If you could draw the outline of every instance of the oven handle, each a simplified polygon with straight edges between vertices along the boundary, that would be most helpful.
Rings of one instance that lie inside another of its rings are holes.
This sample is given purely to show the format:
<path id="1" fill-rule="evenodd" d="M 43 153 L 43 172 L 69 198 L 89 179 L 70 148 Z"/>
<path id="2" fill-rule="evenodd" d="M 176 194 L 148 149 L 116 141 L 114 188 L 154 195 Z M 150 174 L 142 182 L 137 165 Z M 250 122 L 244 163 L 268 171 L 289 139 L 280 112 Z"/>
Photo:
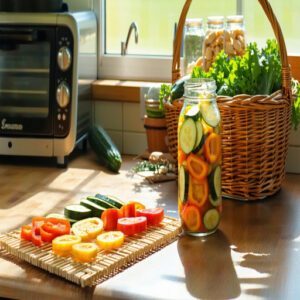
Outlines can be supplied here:
<path id="1" fill-rule="evenodd" d="M 37 30 L 29 30 L 25 31 L 17 30 L 16 31 L 1 29 L 0 32 L 0 41 L 6 41 L 25 42 L 29 43 L 31 42 L 35 42 L 38 38 Z"/>

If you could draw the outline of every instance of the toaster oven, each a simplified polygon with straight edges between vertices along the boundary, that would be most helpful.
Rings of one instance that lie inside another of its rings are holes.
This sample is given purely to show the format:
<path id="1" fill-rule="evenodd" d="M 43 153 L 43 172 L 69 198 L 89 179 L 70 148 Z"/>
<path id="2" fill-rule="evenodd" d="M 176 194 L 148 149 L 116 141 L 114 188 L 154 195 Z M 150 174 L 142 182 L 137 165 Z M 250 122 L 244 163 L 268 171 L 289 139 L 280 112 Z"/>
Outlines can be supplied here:
<path id="1" fill-rule="evenodd" d="M 0 13 L 0 155 L 8 155 L 56 157 L 57 164 L 62 166 L 66 165 L 67 157 L 78 143 L 86 141 L 88 129 L 91 121 L 91 82 L 97 77 L 97 23 L 95 14 L 90 11 L 72 13 L 68 12 L 48 13 Z"/>

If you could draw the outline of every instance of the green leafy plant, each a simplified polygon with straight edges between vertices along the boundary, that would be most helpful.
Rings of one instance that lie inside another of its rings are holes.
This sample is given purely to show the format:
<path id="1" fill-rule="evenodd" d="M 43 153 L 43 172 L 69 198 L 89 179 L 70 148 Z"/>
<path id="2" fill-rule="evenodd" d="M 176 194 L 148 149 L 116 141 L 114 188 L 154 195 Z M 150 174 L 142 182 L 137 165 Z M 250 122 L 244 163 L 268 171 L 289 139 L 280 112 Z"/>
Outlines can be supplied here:
<path id="1" fill-rule="evenodd" d="M 300 85 L 298 81 L 294 80 L 292 82 L 292 88 L 294 92 L 295 98 L 292 108 L 292 123 L 294 130 L 297 130 L 298 126 L 300 123 Z"/>
<path id="2" fill-rule="evenodd" d="M 162 110 L 164 109 L 164 101 L 167 101 L 169 98 L 171 94 L 171 85 L 166 84 L 162 84 L 160 89 L 159 98 L 159 109 Z"/>

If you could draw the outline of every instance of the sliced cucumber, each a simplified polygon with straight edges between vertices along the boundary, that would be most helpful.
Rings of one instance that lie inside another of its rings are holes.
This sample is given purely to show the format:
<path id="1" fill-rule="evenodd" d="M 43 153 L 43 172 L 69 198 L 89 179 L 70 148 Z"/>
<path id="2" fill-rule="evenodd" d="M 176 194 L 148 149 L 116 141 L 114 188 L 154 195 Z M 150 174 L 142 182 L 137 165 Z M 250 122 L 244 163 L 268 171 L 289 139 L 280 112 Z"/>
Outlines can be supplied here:
<path id="1" fill-rule="evenodd" d="M 102 214 L 106 208 L 103 207 L 94 203 L 91 201 L 86 199 L 82 199 L 80 202 L 80 204 L 88 208 L 92 211 L 92 216 L 100 218 Z"/>
<path id="2" fill-rule="evenodd" d="M 66 219 L 68 218 L 63 215 L 64 214 L 57 213 L 51 213 L 49 214 L 45 217 L 50 218 L 62 219 Z"/>
<path id="3" fill-rule="evenodd" d="M 105 208 L 115 208 L 115 206 L 110 203 L 104 198 L 100 198 L 92 196 L 89 196 L 88 195 L 87 200 L 93 201 L 92 202 Z"/>
<path id="4" fill-rule="evenodd" d="M 64 208 L 64 216 L 67 218 L 75 220 L 80 220 L 91 217 L 92 215 L 92 210 L 82 205 L 76 204 L 72 204 L 74 205 L 69 205 Z"/>
<path id="5" fill-rule="evenodd" d="M 212 194 L 209 194 L 209 200 L 212 205 L 216 207 L 220 205 L 222 201 L 222 197 L 220 196 L 219 198 L 215 199 L 210 195 Z"/>
<path id="6" fill-rule="evenodd" d="M 221 193 L 222 189 L 221 184 L 221 170 L 220 166 L 217 166 L 211 173 L 209 177 L 209 185 L 211 193 L 212 200 L 214 201 L 218 201 L 219 198 L 221 198 Z"/>
<path id="7" fill-rule="evenodd" d="M 199 151 L 203 145 L 204 141 L 204 137 L 203 128 L 201 122 L 197 121 L 195 122 L 196 124 L 196 132 L 197 130 L 196 138 L 196 142 L 194 146 L 193 152 L 195 153 Z"/>
<path id="8" fill-rule="evenodd" d="M 188 193 L 189 177 L 188 173 L 182 165 L 181 167 L 180 165 L 178 178 L 179 182 L 179 192 L 178 197 L 179 195 L 179 199 L 181 202 L 185 202 L 187 201 Z"/>
<path id="9" fill-rule="evenodd" d="M 104 199 L 115 207 L 119 209 L 120 208 L 125 204 L 125 203 L 116 197 L 109 195 L 103 195 L 98 193 L 98 194 L 95 195 L 95 197 L 100 199 Z"/>
<path id="10" fill-rule="evenodd" d="M 210 231 L 216 228 L 218 225 L 220 221 L 220 216 L 218 210 L 213 208 L 214 209 L 209 209 L 205 214 L 203 218 L 203 222 L 206 229 Z"/>
<path id="11" fill-rule="evenodd" d="M 195 105 L 191 106 L 185 114 L 186 119 L 187 118 L 191 118 L 195 121 L 197 121 L 199 119 L 200 115 L 200 110 L 198 105 Z"/>
<path id="12" fill-rule="evenodd" d="M 195 143 L 196 145 L 197 133 L 196 124 L 192 118 L 188 118 L 183 121 L 179 133 L 179 143 L 182 150 L 185 154 L 189 154 L 194 148 Z"/>
<path id="13" fill-rule="evenodd" d="M 204 120 L 208 125 L 212 127 L 216 127 L 220 122 L 220 113 L 219 111 L 216 103 L 204 102 L 202 103 L 201 104 L 201 110 L 202 116 Z"/>

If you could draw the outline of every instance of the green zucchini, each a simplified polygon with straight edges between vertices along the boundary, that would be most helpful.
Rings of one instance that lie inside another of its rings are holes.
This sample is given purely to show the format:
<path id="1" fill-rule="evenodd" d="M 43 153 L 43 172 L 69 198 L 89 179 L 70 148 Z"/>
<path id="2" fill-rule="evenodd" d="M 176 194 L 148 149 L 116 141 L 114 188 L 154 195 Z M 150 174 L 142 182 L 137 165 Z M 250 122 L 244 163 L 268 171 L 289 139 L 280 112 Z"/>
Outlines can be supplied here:
<path id="1" fill-rule="evenodd" d="M 64 216 L 70 219 L 77 220 L 77 221 L 80 220 L 91 217 L 92 215 L 92 210 L 82 205 L 76 204 L 71 204 L 73 205 L 69 205 L 64 208 Z"/>
<path id="2" fill-rule="evenodd" d="M 182 150 L 185 154 L 189 154 L 193 150 L 196 143 L 197 135 L 197 131 L 196 124 L 192 118 L 188 118 L 183 121 L 179 133 L 179 143 Z"/>
<path id="3" fill-rule="evenodd" d="M 183 166 L 181 166 L 179 167 L 178 180 L 179 190 L 178 197 L 179 195 L 179 200 L 184 203 L 187 201 L 188 193 L 189 179 L 189 175 L 188 173 Z"/>
<path id="4" fill-rule="evenodd" d="M 219 111 L 216 103 L 204 102 L 202 102 L 201 105 L 201 113 L 204 120 L 208 125 L 212 127 L 216 127 L 220 122 L 221 116 L 220 118 L 220 113 Z"/>
<path id="5" fill-rule="evenodd" d="M 209 186 L 210 188 L 212 201 L 211 201 L 215 206 L 218 205 L 219 200 L 221 197 L 221 189 L 222 191 L 221 182 L 221 170 L 220 166 L 217 166 L 211 173 L 209 177 Z M 213 203 L 216 202 L 215 204 Z"/>
<path id="6" fill-rule="evenodd" d="M 105 130 L 99 125 L 93 125 L 89 130 L 88 135 L 88 139 L 92 149 L 93 149 L 101 163 L 110 170 L 117 173 L 120 168 L 122 163 L 122 159 L 120 153 L 118 149 Z"/>
<path id="7" fill-rule="evenodd" d="M 80 202 L 80 204 L 88 208 L 92 211 L 92 217 L 96 217 L 100 218 L 102 214 L 102 213 L 107 209 L 102 206 L 96 204 L 91 201 L 86 199 L 82 199 Z"/>
<path id="8" fill-rule="evenodd" d="M 210 209 L 204 214 L 203 221 L 205 228 L 210 231 L 215 229 L 218 225 L 220 221 L 220 215 L 217 209 L 213 208 L 211 209 Z"/>
<path id="9" fill-rule="evenodd" d="M 105 208 L 117 208 L 109 202 L 104 197 L 100 198 L 93 196 L 89 196 L 88 195 L 87 200 L 93 201 L 92 202 Z"/>
<path id="10" fill-rule="evenodd" d="M 184 93 L 184 88 L 185 82 L 191 78 L 190 74 L 185 76 L 179 79 L 172 85 L 171 90 L 171 99 L 174 100 L 178 99 L 182 97 Z"/>
<path id="11" fill-rule="evenodd" d="M 103 195 L 98 193 L 94 196 L 97 198 L 102 199 L 106 199 L 104 200 L 110 203 L 116 208 L 120 209 L 124 204 L 125 206 L 125 203 L 116 197 L 109 195 Z"/>

